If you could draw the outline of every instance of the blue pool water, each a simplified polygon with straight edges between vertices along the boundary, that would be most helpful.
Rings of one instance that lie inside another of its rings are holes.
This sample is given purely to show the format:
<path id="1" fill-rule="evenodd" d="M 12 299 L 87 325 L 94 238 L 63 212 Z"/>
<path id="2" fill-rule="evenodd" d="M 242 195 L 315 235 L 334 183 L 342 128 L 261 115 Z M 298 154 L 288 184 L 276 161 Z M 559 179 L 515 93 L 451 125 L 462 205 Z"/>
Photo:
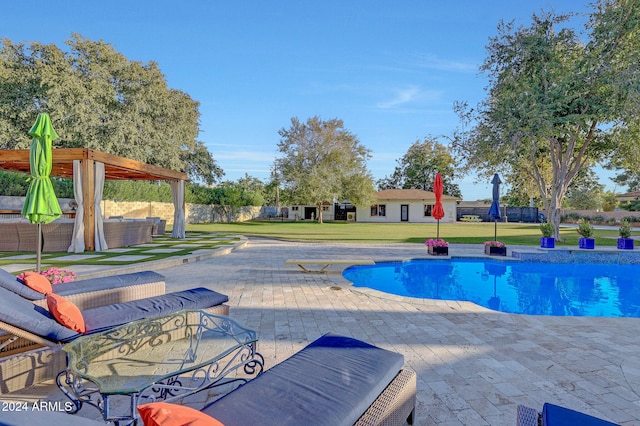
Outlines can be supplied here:
<path id="1" fill-rule="evenodd" d="M 540 315 L 569 316 L 640 317 L 640 269 L 638 265 L 612 264 L 550 263 L 488 260 L 476 258 L 453 258 L 449 260 L 415 260 L 404 262 L 386 262 L 373 265 L 348 267 L 342 275 L 357 287 L 366 287 L 397 295 L 434 299 L 468 301 L 491 309 L 509 313 Z"/>

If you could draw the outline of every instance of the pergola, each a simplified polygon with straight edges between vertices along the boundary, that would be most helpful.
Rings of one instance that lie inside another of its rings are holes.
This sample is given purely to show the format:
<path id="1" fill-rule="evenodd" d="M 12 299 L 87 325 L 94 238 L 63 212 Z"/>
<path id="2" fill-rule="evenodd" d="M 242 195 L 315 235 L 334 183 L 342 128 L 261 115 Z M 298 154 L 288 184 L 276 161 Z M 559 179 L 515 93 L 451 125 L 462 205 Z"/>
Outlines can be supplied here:
<path id="1" fill-rule="evenodd" d="M 51 176 L 74 179 L 74 160 L 80 161 L 82 172 L 82 186 L 84 221 L 84 238 L 85 248 L 91 251 L 95 249 L 94 239 L 95 235 L 94 225 L 95 220 L 94 202 L 95 198 L 94 163 L 104 163 L 105 179 L 110 180 L 145 180 L 178 181 L 183 185 L 186 178 L 185 173 L 159 167 L 91 149 L 81 148 L 54 148 L 52 152 L 52 160 L 53 164 Z M 29 149 L 21 150 L 0 150 L 0 169 L 18 172 L 30 173 Z M 181 205 L 184 212 L 184 197 Z"/>

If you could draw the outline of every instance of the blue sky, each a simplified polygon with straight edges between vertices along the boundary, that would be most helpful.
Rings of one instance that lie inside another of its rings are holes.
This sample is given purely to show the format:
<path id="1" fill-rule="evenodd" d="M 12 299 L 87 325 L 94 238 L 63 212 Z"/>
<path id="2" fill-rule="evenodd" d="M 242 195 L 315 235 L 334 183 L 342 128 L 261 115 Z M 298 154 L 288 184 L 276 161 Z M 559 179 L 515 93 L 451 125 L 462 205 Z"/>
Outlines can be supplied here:
<path id="1" fill-rule="evenodd" d="M 588 1 L 568 0 L 530 0 L 523 2 L 510 0 L 394 1 L 303 0 L 271 1 L 147 1 L 25 0 L 4 2 L 0 36 L 16 42 L 37 41 L 61 46 L 75 32 L 93 40 L 103 40 L 132 60 L 158 63 L 170 87 L 184 91 L 201 104 L 201 139 L 225 172 L 224 180 L 236 180 L 245 174 L 266 180 L 277 151 L 278 129 L 289 127 L 291 116 L 303 120 L 316 115 L 324 119 L 339 118 L 373 154 L 367 166 L 376 179 L 389 175 L 411 144 L 428 136 L 450 135 L 458 124 L 452 105 L 458 100 L 475 104 L 485 97 L 486 78 L 477 72 L 486 55 L 485 47 L 501 19 L 528 25 L 533 13 L 551 9 L 560 12 L 588 10 Z M 490 183 L 475 183 L 474 176 L 463 176 L 458 181 L 465 200 L 491 197 Z M 612 190 L 609 178 L 601 180 Z"/>

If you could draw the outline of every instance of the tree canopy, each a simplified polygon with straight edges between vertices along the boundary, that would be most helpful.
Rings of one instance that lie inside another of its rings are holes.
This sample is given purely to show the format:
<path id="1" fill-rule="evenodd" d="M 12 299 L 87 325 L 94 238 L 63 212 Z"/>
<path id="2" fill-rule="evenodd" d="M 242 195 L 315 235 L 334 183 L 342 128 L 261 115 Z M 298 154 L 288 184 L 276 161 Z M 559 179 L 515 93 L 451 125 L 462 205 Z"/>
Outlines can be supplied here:
<path id="1" fill-rule="evenodd" d="M 531 26 L 515 28 L 513 23 L 500 23 L 497 36 L 489 41 L 487 58 L 480 69 L 489 75 L 488 97 L 476 109 L 459 102 L 456 107 L 464 125 L 456 132 L 454 146 L 469 169 L 478 169 L 490 174 L 497 170 L 505 177 L 520 176 L 533 181 L 558 235 L 561 203 L 570 185 L 582 169 L 613 160 L 628 167 L 637 167 L 640 162 L 639 125 L 640 95 L 640 3 L 636 0 L 599 0 L 583 32 L 579 33 L 569 25 L 570 16 L 559 16 L 552 13 L 533 14 Z"/>
<path id="2" fill-rule="evenodd" d="M 421 189 L 433 192 L 433 184 L 436 173 L 440 171 L 443 181 L 445 194 L 462 198 L 460 188 L 454 181 L 457 171 L 455 160 L 447 148 L 432 137 L 427 137 L 422 141 L 417 141 L 411 146 L 403 157 L 397 160 L 398 165 L 390 176 L 385 177 L 377 182 L 378 189 Z"/>
<path id="3" fill-rule="evenodd" d="M 48 112 L 60 137 L 54 143 L 54 147 L 74 148 L 79 147 L 90 148 L 175 170 L 185 171 L 191 179 L 202 180 L 210 185 L 224 174 L 202 142 L 197 140 L 199 129 L 199 103 L 182 91 L 169 88 L 157 62 L 145 63 L 129 60 L 107 43 L 89 40 L 75 33 L 66 43 L 66 51 L 53 44 L 29 43 L 14 43 L 8 39 L 0 39 L 0 149 L 29 149 L 31 139 L 27 133 L 39 112 Z"/>
<path id="4" fill-rule="evenodd" d="M 278 148 L 283 157 L 275 159 L 275 168 L 278 172 L 279 179 L 292 203 L 317 205 L 317 221 L 322 222 L 321 205 L 325 202 L 336 200 L 347 200 L 356 205 L 369 205 L 374 203 L 374 194 L 373 179 L 366 167 L 366 161 L 370 156 L 370 150 L 363 146 L 355 135 L 345 129 L 343 120 L 333 119 L 325 121 L 316 116 L 303 123 L 297 118 L 292 118 L 290 128 L 282 128 L 278 133 L 281 137 Z"/>

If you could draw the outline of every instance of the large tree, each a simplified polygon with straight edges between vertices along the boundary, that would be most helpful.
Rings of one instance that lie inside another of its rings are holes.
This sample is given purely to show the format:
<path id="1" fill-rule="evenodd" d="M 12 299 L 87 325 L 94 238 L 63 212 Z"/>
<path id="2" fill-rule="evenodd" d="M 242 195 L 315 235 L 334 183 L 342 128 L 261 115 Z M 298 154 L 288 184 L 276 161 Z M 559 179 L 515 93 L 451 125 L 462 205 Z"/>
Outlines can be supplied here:
<path id="1" fill-rule="evenodd" d="M 190 98 L 188 94 L 168 87 L 164 76 L 155 62 L 145 63 L 129 60 L 107 43 L 91 41 L 79 35 L 73 35 L 64 50 L 53 44 L 29 43 L 14 43 L 7 39 L 0 39 L 0 149 L 29 148 L 31 138 L 27 134 L 38 112 L 49 112 L 60 137 L 54 142 L 54 146 L 68 148 L 79 147 L 90 148 L 168 168 L 187 172 L 190 178 L 212 183 L 222 176 L 222 172 L 202 142 L 197 140 L 199 129 L 199 103 Z"/>
<path id="2" fill-rule="evenodd" d="M 432 137 L 427 137 L 422 141 L 418 140 L 411 146 L 403 157 L 397 160 L 398 164 L 392 174 L 381 179 L 377 183 L 379 189 L 421 189 L 429 191 L 433 191 L 434 178 L 437 172 L 440 172 L 443 179 L 444 193 L 451 196 L 462 197 L 459 187 L 454 181 L 457 169 L 455 160 L 447 148 Z"/>
<path id="3" fill-rule="evenodd" d="M 317 209 L 316 217 L 322 224 L 322 204 L 336 200 L 348 200 L 355 205 L 369 205 L 375 202 L 373 180 L 366 167 L 366 162 L 370 155 L 370 150 L 363 146 L 355 135 L 345 129 L 342 120 L 334 119 L 325 121 L 316 116 L 303 123 L 297 118 L 292 118 L 290 128 L 282 128 L 278 133 L 281 137 L 278 148 L 283 157 L 275 159 L 275 168 L 280 176 L 279 180 L 293 203 L 315 205 Z"/>
<path id="4" fill-rule="evenodd" d="M 640 94 L 640 2 L 636 0 L 599 0 L 582 34 L 570 27 L 570 17 L 546 13 L 533 16 L 531 26 L 515 28 L 513 23 L 500 23 L 497 36 L 491 39 L 487 48 L 489 54 L 481 68 L 489 77 L 488 98 L 474 110 L 462 103 L 456 106 L 464 124 L 455 136 L 455 146 L 469 168 L 491 173 L 498 170 L 507 175 L 523 175 L 535 183 L 545 209 L 555 227 L 557 238 L 562 201 L 569 187 L 581 169 L 618 158 L 633 166 L 640 163 L 638 140 L 628 136 L 638 135 Z"/>

